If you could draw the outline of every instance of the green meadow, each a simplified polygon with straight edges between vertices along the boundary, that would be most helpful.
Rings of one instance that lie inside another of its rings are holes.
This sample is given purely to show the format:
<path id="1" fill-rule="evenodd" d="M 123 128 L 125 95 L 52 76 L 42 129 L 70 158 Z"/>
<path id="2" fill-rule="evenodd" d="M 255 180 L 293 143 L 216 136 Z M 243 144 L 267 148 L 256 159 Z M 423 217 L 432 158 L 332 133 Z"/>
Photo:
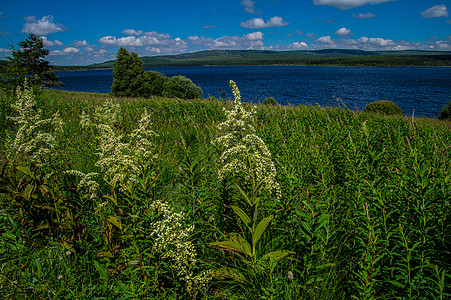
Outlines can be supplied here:
<path id="1" fill-rule="evenodd" d="M 19 103 L 17 98 L 1 93 L 0 259 L 0 293 L 3 299 L 369 299 L 449 299 L 451 292 L 451 124 L 447 121 L 366 113 L 340 107 L 260 105 L 242 104 L 243 114 L 231 115 L 238 105 L 231 99 L 180 100 L 157 97 L 148 99 L 117 97 L 101 94 L 45 90 L 40 92 L 20 119 L 18 109 L 10 105 Z M 232 131 L 235 139 L 245 140 L 242 153 L 220 139 Z M 252 133 L 255 140 L 246 140 L 244 129 Z M 256 110 L 252 118 L 245 115 L 253 106 Z M 21 127 L 27 119 L 28 132 Z"/>

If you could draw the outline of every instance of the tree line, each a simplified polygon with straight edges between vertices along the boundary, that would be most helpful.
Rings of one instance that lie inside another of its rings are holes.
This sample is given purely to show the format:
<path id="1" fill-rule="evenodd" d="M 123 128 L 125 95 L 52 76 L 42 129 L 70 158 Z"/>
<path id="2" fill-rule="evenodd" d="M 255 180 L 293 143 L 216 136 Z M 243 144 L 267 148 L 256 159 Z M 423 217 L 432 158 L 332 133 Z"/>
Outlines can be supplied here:
<path id="1" fill-rule="evenodd" d="M 117 53 L 117 59 L 113 65 L 113 84 L 111 88 L 111 93 L 116 96 L 139 97 L 161 96 L 165 97 L 174 98 L 192 99 L 201 97 L 203 93 L 202 89 L 194 84 L 190 79 L 183 76 L 175 76 L 170 78 L 160 73 L 152 71 L 144 71 L 143 67 L 143 63 L 136 53 L 129 52 L 124 48 L 120 48 Z M 27 79 L 28 85 L 36 89 L 45 88 L 64 85 L 59 80 L 54 68 L 45 58 L 50 52 L 44 45 L 42 38 L 31 32 L 26 39 L 18 43 L 19 48 L 11 47 L 11 55 L 5 63 L 0 64 L 0 71 L 1 77 L 0 84 L 2 89 L 14 93 L 17 87 L 22 86 Z"/>

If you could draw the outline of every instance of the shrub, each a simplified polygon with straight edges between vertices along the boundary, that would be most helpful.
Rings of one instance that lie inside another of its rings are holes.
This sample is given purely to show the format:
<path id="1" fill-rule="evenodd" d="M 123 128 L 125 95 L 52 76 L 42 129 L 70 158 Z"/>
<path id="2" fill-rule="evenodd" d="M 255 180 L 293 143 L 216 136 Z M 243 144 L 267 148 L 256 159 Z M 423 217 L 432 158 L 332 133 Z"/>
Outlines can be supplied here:
<path id="1" fill-rule="evenodd" d="M 141 88 L 141 96 L 146 97 L 153 96 L 151 95 L 157 96 L 161 96 L 163 95 L 164 85 L 165 83 L 169 78 L 163 74 L 158 72 L 152 71 L 146 71 L 144 74 L 144 80 L 143 84 Z"/>
<path id="2" fill-rule="evenodd" d="M 438 119 L 443 120 L 451 120 L 451 100 L 448 104 L 443 107 L 438 118 Z"/>
<path id="3" fill-rule="evenodd" d="M 396 104 L 389 100 L 379 100 L 368 104 L 365 109 L 365 112 L 367 112 L 382 113 L 388 115 L 402 115 L 402 110 Z"/>
<path id="4" fill-rule="evenodd" d="M 164 97 L 175 98 L 191 99 L 200 98 L 203 93 L 202 89 L 194 84 L 190 79 L 183 76 L 175 76 L 170 78 L 164 83 L 163 94 Z"/>
<path id="5" fill-rule="evenodd" d="M 264 99 L 263 104 L 266 105 L 276 105 L 279 103 L 272 97 L 268 97 Z"/>

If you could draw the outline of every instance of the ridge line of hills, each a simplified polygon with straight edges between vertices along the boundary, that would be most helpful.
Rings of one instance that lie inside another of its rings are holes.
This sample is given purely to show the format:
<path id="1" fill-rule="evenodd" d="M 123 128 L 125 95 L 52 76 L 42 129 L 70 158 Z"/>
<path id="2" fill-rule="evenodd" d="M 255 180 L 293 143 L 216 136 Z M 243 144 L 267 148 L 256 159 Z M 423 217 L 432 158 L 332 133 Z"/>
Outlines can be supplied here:
<path id="1" fill-rule="evenodd" d="M 411 50 L 387 51 L 371 51 L 339 49 L 310 50 L 281 51 L 259 50 L 209 50 L 175 55 L 147 56 L 141 57 L 144 68 L 155 67 L 184 66 L 210 66 L 245 65 L 319 65 L 342 66 L 366 66 L 370 67 L 383 66 L 451 66 L 451 51 L 433 51 Z M 112 68 L 114 60 L 104 62 L 85 66 L 71 66 L 56 67 L 57 70 L 62 71 L 72 69 L 89 69 Z"/>

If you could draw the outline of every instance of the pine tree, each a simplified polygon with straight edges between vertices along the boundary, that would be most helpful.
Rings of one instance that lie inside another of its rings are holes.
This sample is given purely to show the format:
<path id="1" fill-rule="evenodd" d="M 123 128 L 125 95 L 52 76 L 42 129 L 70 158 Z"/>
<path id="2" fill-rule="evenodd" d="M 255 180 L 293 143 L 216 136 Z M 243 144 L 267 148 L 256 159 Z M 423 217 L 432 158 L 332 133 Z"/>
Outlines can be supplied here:
<path id="1" fill-rule="evenodd" d="M 27 39 L 18 43 L 19 49 L 12 48 L 11 57 L 8 57 L 9 62 L 7 70 L 8 75 L 7 82 L 15 87 L 23 84 L 25 77 L 28 77 L 28 82 L 31 86 L 40 88 L 43 87 L 49 87 L 57 85 L 62 85 L 62 83 L 58 82 L 58 78 L 55 74 L 54 68 L 50 64 L 49 62 L 44 59 L 50 52 L 48 49 L 44 48 L 43 40 L 37 34 L 30 33 Z"/>

